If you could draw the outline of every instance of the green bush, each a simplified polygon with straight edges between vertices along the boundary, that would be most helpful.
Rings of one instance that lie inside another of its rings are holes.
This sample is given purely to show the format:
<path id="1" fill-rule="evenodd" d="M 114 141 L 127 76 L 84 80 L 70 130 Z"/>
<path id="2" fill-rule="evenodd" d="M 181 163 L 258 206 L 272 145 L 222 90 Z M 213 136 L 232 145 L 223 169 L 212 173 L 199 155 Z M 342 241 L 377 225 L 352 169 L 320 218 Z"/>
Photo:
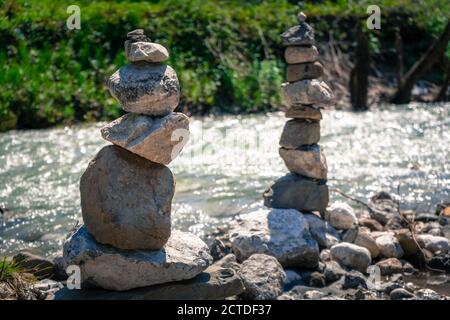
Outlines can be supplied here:
<path id="1" fill-rule="evenodd" d="M 108 94 L 104 80 L 125 62 L 123 44 L 127 32 L 136 28 L 144 28 L 149 36 L 169 49 L 171 56 L 168 62 L 178 73 L 182 90 L 182 106 L 192 113 L 227 112 L 233 113 L 271 110 L 279 106 L 278 88 L 283 79 L 284 66 L 279 34 L 295 23 L 299 7 L 286 0 L 259 1 L 213 0 L 124 1 L 95 1 L 5 0 L 0 7 L 0 88 L 0 131 L 16 128 L 40 128 L 61 124 L 112 119 L 122 113 L 120 105 Z M 365 14 L 366 0 L 350 7 L 347 0 L 305 2 L 302 9 L 309 14 L 319 40 L 326 40 L 330 32 L 339 40 L 352 40 L 352 23 Z M 402 22 L 427 35 L 419 40 L 428 41 L 442 29 L 447 17 L 448 4 L 445 0 L 423 1 L 386 1 L 377 1 L 390 12 L 398 11 L 410 20 Z M 81 30 L 66 29 L 67 7 L 76 3 L 81 9 Z M 385 28 L 378 36 L 390 40 L 394 29 L 391 23 L 397 14 L 383 16 Z M 383 45 L 374 40 L 378 47 Z"/>

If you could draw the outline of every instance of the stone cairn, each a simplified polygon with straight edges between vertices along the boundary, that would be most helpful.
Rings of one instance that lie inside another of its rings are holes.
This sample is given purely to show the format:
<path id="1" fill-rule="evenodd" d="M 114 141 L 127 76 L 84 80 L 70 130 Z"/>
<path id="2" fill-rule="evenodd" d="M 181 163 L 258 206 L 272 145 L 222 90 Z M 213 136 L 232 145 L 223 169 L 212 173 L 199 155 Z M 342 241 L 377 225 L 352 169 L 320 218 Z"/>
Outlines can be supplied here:
<path id="1" fill-rule="evenodd" d="M 281 35 L 282 43 L 286 48 L 284 56 L 287 63 L 286 82 L 281 85 L 283 102 L 287 108 L 285 116 L 292 119 L 286 122 L 280 140 L 279 153 L 290 173 L 276 181 L 264 194 L 265 205 L 272 208 L 295 209 L 304 212 L 318 211 L 324 213 L 329 201 L 328 188 L 326 184 L 327 174 L 327 166 L 326 159 L 318 143 L 320 139 L 320 121 L 322 117 L 320 109 L 329 105 L 333 98 L 333 93 L 326 83 L 317 79 L 323 75 L 323 66 L 318 60 L 319 54 L 314 42 L 314 32 L 311 26 L 305 22 L 306 16 L 301 11 L 298 15 L 299 25 L 292 27 Z"/>
<path id="2" fill-rule="evenodd" d="M 292 119 L 286 122 L 280 140 L 279 154 L 284 161 L 290 173 L 278 179 L 263 195 L 265 208 L 241 216 L 230 225 L 229 235 L 232 249 L 239 261 L 244 261 L 257 252 L 274 256 L 283 267 L 317 268 L 319 261 L 320 248 L 328 248 L 341 240 L 337 231 L 324 220 L 329 199 L 328 188 L 326 184 L 327 168 L 325 157 L 318 143 L 320 138 L 320 121 L 322 117 L 320 109 L 331 104 L 333 97 L 333 93 L 326 83 L 317 79 L 323 75 L 323 65 L 318 61 L 318 51 L 314 44 L 314 33 L 312 27 L 305 22 L 306 16 L 302 13 L 298 13 L 299 24 L 281 34 L 282 43 L 285 47 L 285 59 L 288 64 L 286 82 L 282 84 L 282 97 L 287 109 L 285 116 Z M 319 212 L 321 217 L 314 213 Z"/>
<path id="3" fill-rule="evenodd" d="M 125 45 L 125 54 L 130 64 L 122 67 L 109 78 L 107 84 L 111 93 L 128 113 L 101 128 L 102 137 L 113 144 L 103 148 L 89 164 L 80 181 L 81 205 L 84 224 L 73 232 L 64 244 L 63 257 L 65 266 L 76 265 L 80 267 L 82 282 L 112 290 L 124 290 L 193 278 L 209 266 L 212 261 L 208 247 L 202 240 L 193 234 L 171 230 L 171 204 L 175 189 L 175 178 L 167 165 L 178 155 L 188 138 L 189 122 L 187 115 L 173 112 L 179 102 L 180 90 L 177 75 L 171 67 L 163 63 L 169 56 L 167 49 L 159 44 L 151 42 L 141 28 L 128 33 Z"/>

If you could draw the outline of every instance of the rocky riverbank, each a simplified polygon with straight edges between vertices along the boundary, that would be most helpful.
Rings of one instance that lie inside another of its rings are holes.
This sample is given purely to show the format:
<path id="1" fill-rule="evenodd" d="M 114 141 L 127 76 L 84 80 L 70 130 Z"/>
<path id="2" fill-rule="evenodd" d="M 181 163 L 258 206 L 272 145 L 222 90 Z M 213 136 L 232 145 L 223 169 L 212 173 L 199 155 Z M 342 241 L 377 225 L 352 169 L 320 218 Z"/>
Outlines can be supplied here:
<path id="1" fill-rule="evenodd" d="M 292 209 L 265 209 L 236 217 L 231 223 L 218 229 L 204 239 L 214 260 L 213 264 L 193 279 L 166 283 L 126 291 L 114 292 L 85 285 L 79 290 L 67 288 L 67 277 L 59 257 L 51 260 L 24 253 L 17 254 L 14 258 L 27 274 L 19 292 L 6 282 L 0 282 L 0 299 L 208 299 L 271 300 L 346 299 L 438 300 L 450 298 L 438 290 L 432 290 L 426 281 L 421 283 L 410 281 L 419 275 L 432 274 L 440 276 L 442 287 L 448 286 L 448 275 L 450 271 L 450 211 L 448 203 L 440 204 L 434 213 L 399 212 L 395 196 L 379 191 L 361 211 L 355 211 L 347 203 L 333 203 L 326 210 L 325 221 L 312 214 L 304 214 Z M 246 231 L 252 229 L 253 239 L 246 239 Z M 261 223 L 269 216 L 270 224 Z M 283 218 L 279 223 L 271 217 Z M 297 261 L 296 255 L 304 257 Z M 36 279 L 26 283 L 25 279 Z M 278 210 L 277 214 L 270 213 L 274 210 Z"/>

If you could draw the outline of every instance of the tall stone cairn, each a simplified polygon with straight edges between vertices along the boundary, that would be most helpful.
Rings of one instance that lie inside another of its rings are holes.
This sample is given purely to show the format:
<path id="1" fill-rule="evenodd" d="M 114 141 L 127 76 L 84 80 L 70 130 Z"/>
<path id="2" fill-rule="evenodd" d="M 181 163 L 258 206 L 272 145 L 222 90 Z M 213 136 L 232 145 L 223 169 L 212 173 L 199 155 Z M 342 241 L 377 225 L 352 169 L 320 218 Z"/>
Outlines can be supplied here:
<path id="1" fill-rule="evenodd" d="M 128 33 L 125 48 L 126 59 L 131 63 L 122 67 L 111 76 L 107 83 L 109 90 L 127 113 L 101 129 L 102 137 L 113 144 L 102 148 L 89 164 L 80 181 L 81 207 L 84 224 L 75 230 L 64 243 L 63 254 L 65 266 L 76 265 L 80 267 L 82 281 L 110 290 L 126 290 L 168 282 L 193 278 L 209 266 L 212 261 L 207 245 L 195 235 L 177 231 L 171 232 L 171 208 L 175 187 L 175 178 L 167 165 L 178 155 L 187 141 L 189 134 L 189 119 L 185 114 L 173 112 L 179 102 L 180 90 L 177 75 L 171 67 L 163 63 L 170 55 L 164 46 L 150 41 L 141 28 Z"/>
<path id="2" fill-rule="evenodd" d="M 317 211 L 323 213 L 328 204 L 329 198 L 327 183 L 327 165 L 325 155 L 318 143 L 320 139 L 320 121 L 322 117 L 320 109 L 329 106 L 333 99 L 333 93 L 326 83 L 318 79 L 323 76 L 323 66 L 318 60 L 319 54 L 315 44 L 313 28 L 305 22 L 306 16 L 302 11 L 298 15 L 299 24 L 290 28 L 281 35 L 282 43 L 285 48 L 284 57 L 287 64 L 286 75 L 286 82 L 282 84 L 281 89 L 283 103 L 287 108 L 285 116 L 292 119 L 286 122 L 280 140 L 279 153 L 290 173 L 278 179 L 264 194 L 264 202 L 267 207 L 285 209 L 296 209 L 302 212 Z"/>

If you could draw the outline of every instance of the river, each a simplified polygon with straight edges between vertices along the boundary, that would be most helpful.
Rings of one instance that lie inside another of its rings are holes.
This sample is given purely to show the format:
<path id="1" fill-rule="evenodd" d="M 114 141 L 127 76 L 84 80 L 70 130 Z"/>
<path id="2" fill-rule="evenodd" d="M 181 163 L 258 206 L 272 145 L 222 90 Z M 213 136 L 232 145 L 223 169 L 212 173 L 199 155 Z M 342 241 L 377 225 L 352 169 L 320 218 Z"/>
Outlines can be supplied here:
<path id="1" fill-rule="evenodd" d="M 414 209 L 421 212 L 434 211 L 439 202 L 450 199 L 450 104 L 413 104 L 406 106 L 381 106 L 370 112 L 356 113 L 341 111 L 325 111 L 321 129 L 322 133 L 321 143 L 326 154 L 329 170 L 329 185 L 366 201 L 377 191 L 384 190 L 396 193 L 399 185 L 402 206 L 406 209 Z M 24 249 L 48 256 L 59 254 L 65 236 L 81 217 L 79 191 L 79 180 L 89 161 L 106 142 L 101 137 L 99 130 L 103 123 L 41 130 L 12 131 L 0 134 L 0 206 L 7 209 L 0 219 L 0 255 L 8 255 Z M 287 171 L 278 155 L 278 140 L 286 120 L 281 112 L 255 115 L 191 118 L 191 138 L 181 155 L 169 165 L 178 180 L 172 215 L 174 228 L 191 231 L 201 236 L 226 222 L 236 214 L 262 207 L 261 194 L 272 181 Z M 336 193 L 331 193 L 331 201 L 344 199 Z"/>

